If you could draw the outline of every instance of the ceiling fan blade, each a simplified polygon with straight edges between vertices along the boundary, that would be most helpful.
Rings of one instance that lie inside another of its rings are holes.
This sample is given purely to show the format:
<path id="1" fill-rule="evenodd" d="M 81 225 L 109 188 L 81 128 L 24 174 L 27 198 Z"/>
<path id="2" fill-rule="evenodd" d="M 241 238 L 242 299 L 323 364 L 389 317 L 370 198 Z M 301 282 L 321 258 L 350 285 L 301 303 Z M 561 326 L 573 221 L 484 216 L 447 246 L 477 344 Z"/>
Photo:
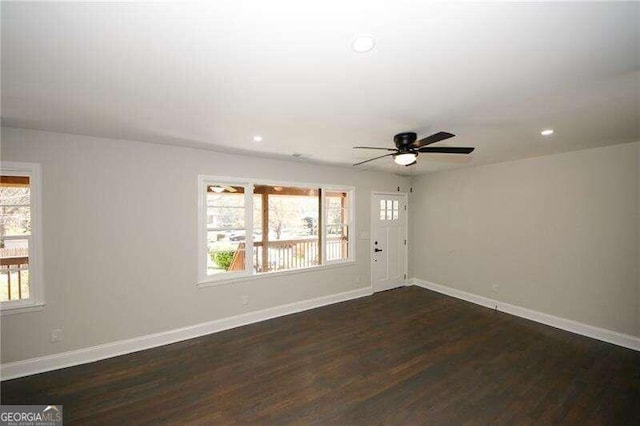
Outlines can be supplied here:
<path id="1" fill-rule="evenodd" d="M 458 154 L 468 154 L 474 151 L 475 148 L 471 147 L 425 147 L 418 149 L 418 152 L 423 153 L 437 153 Z"/>
<path id="2" fill-rule="evenodd" d="M 237 191 L 234 187 L 230 186 L 226 186 L 224 189 L 228 192 L 233 193 L 237 192 Z"/>
<path id="3" fill-rule="evenodd" d="M 444 140 L 448 139 L 456 135 L 446 132 L 439 132 L 416 141 L 412 145 L 413 148 L 418 148 L 438 142 Z"/>
<path id="4" fill-rule="evenodd" d="M 417 160 L 415 160 L 411 163 L 404 166 L 407 167 L 417 164 Z"/>
<path id="5" fill-rule="evenodd" d="M 392 151 L 396 151 L 396 149 L 387 148 L 375 147 L 357 146 L 352 148 L 355 149 L 368 149 L 381 150 Z"/>
<path id="6" fill-rule="evenodd" d="M 368 162 L 372 161 L 389 156 L 395 155 L 393 154 L 386 154 L 384 155 L 366 160 L 358 163 L 353 164 L 353 166 L 357 166 Z"/>

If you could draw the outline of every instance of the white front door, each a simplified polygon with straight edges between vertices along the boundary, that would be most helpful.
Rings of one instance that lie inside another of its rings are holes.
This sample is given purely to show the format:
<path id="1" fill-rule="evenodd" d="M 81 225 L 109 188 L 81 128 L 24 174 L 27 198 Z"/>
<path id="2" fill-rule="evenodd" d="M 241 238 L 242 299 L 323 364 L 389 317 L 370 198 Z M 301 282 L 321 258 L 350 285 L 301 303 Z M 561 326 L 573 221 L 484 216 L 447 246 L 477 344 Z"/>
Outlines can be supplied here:
<path id="1" fill-rule="evenodd" d="M 372 238 L 371 242 L 372 258 L 372 286 L 374 291 L 381 291 L 403 286 L 406 279 L 407 239 L 407 194 L 390 193 L 373 193 L 372 200 Z"/>

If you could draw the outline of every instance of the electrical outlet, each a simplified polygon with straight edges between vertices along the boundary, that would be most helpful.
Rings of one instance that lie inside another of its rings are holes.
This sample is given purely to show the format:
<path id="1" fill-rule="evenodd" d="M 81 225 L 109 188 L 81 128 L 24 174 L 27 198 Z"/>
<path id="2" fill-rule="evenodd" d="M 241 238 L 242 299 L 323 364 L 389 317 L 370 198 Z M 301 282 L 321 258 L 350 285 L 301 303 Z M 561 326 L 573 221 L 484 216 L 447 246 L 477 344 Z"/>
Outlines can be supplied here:
<path id="1" fill-rule="evenodd" d="M 491 288 L 493 293 L 497 293 L 499 289 L 499 284 L 493 284 Z"/>
<path id="2" fill-rule="evenodd" d="M 248 305 L 249 301 L 249 300 L 248 296 L 244 295 L 245 296 L 241 296 L 241 304 L 244 305 Z"/>
<path id="3" fill-rule="evenodd" d="M 53 329 L 55 330 L 51 330 L 50 339 L 51 343 L 60 342 L 63 340 L 63 330 L 61 329 Z"/>

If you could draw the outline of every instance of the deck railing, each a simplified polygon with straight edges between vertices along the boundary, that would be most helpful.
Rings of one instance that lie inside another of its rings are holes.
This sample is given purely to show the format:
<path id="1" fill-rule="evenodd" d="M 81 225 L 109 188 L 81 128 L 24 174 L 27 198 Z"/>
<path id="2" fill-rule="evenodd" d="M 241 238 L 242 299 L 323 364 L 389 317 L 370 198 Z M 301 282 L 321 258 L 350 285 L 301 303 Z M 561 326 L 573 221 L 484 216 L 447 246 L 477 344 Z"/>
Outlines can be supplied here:
<path id="1" fill-rule="evenodd" d="M 266 272 L 295 269 L 311 267 L 319 264 L 320 255 L 319 251 L 318 238 L 314 239 L 278 240 L 268 242 L 266 261 L 266 265 L 263 263 L 265 258 L 264 253 L 265 248 L 262 242 L 254 242 L 254 248 L 253 261 L 254 269 L 259 272 Z M 346 240 L 339 237 L 327 239 L 327 249 L 326 256 L 328 260 L 335 260 L 346 257 Z"/>
<path id="2" fill-rule="evenodd" d="M 0 248 L 0 301 L 18 300 L 29 297 L 29 288 L 28 284 L 29 276 L 29 264 L 28 249 L 24 248 Z"/>

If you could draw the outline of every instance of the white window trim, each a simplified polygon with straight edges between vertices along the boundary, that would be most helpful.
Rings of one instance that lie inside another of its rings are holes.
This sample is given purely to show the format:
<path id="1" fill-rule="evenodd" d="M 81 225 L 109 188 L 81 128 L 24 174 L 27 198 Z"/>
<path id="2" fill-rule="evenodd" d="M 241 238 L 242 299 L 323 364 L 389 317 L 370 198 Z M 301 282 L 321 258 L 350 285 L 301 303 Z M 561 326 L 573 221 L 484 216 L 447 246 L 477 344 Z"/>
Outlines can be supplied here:
<path id="1" fill-rule="evenodd" d="M 197 287 L 201 288 L 232 283 L 240 281 L 249 281 L 300 273 L 316 271 L 342 266 L 352 265 L 356 263 L 355 230 L 355 187 L 342 185 L 272 180 L 207 175 L 199 174 L 197 181 L 198 212 L 197 227 L 198 266 L 197 279 Z M 207 256 L 207 246 L 206 233 L 207 229 L 206 204 L 206 187 L 212 183 L 245 186 L 245 229 L 253 229 L 253 189 L 256 185 L 285 186 L 309 188 L 320 188 L 322 196 L 321 205 L 321 212 L 323 220 L 323 225 L 321 230 L 323 243 L 320 249 L 322 253 L 322 264 L 303 268 L 254 274 L 253 269 L 253 232 L 248 233 L 251 244 L 245 244 L 245 271 L 234 272 L 210 276 L 206 276 Z M 325 198 L 327 192 L 346 192 L 351 205 L 348 209 L 348 240 L 349 244 L 347 258 L 330 261 L 326 261 L 326 227 L 324 223 L 326 216 L 325 208 L 326 204 Z"/>
<path id="2" fill-rule="evenodd" d="M 0 163 L 0 172 L 5 175 L 26 176 L 30 177 L 30 206 L 32 231 L 29 241 L 29 290 L 30 298 L 21 300 L 0 302 L 0 311 L 3 316 L 8 315 L 41 310 L 45 304 L 44 299 L 44 283 L 42 269 L 43 254 L 42 249 L 42 239 L 41 166 L 37 163 L 15 162 L 4 162 Z"/>
<path id="3" fill-rule="evenodd" d="M 326 242 L 321 246 L 323 263 L 321 266 L 336 265 L 346 263 L 351 263 L 355 262 L 355 215 L 355 188 L 349 186 L 322 185 L 318 186 L 322 189 L 321 212 L 323 220 L 322 233 L 322 241 Z M 347 210 L 348 212 L 348 216 L 346 225 L 348 226 L 348 248 L 347 259 L 338 259 L 330 261 L 326 261 L 326 252 L 327 230 L 328 224 L 324 223 L 327 217 L 326 210 L 326 192 L 346 192 L 350 205 Z"/>

